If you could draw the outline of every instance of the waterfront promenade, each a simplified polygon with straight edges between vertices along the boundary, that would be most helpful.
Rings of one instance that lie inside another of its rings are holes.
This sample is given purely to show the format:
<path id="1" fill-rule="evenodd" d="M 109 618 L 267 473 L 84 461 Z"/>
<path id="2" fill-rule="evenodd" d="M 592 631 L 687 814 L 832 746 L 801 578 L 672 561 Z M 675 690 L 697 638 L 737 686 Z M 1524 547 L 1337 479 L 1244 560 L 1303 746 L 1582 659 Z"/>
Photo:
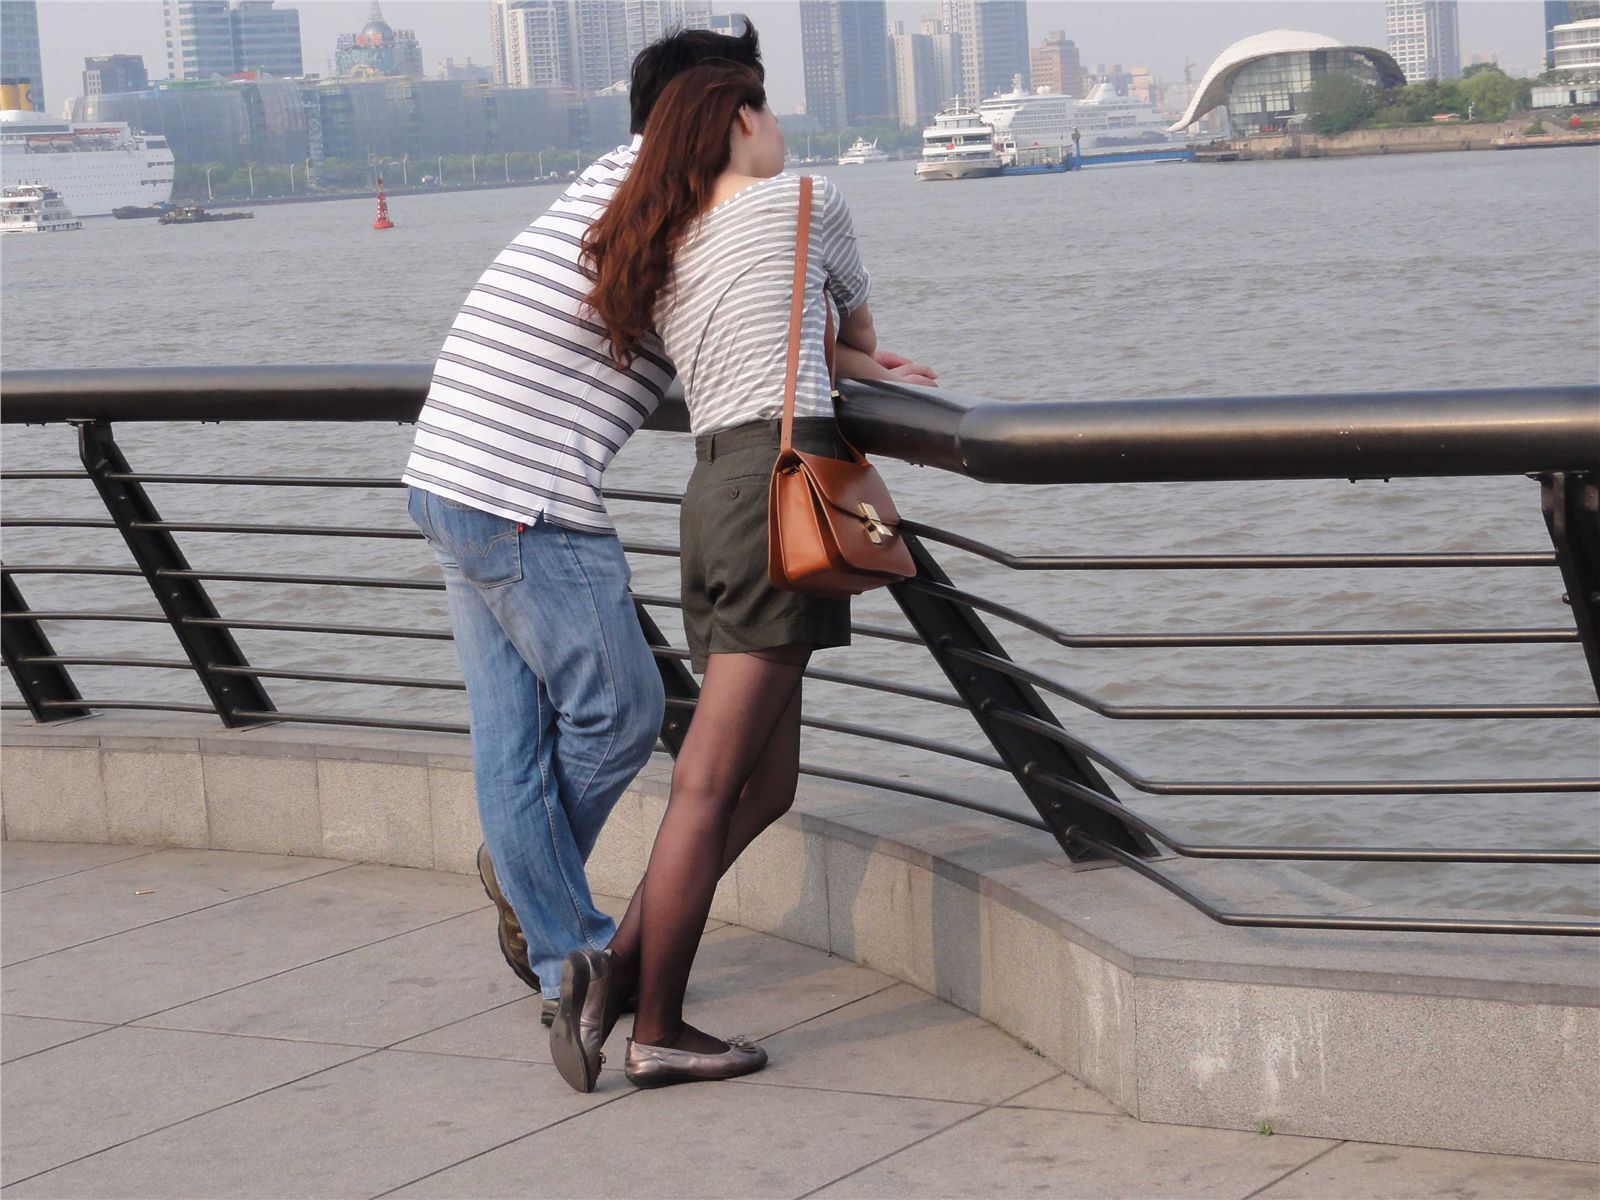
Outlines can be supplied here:
<path id="1" fill-rule="evenodd" d="M 691 1019 L 760 1038 L 774 1056 L 770 1070 L 744 1081 L 638 1093 L 609 1066 L 596 1093 L 580 1097 L 556 1076 L 532 998 L 493 953 L 493 911 L 472 877 L 303 857 L 131 846 L 6 842 L 0 862 L 4 901 L 4 1179 L 6 1196 L 750 1196 L 1341 1197 L 1591 1198 L 1600 1192 L 1600 1165 L 1140 1122 L 988 1023 L 883 975 L 813 949 L 714 920 L 691 983 Z"/>

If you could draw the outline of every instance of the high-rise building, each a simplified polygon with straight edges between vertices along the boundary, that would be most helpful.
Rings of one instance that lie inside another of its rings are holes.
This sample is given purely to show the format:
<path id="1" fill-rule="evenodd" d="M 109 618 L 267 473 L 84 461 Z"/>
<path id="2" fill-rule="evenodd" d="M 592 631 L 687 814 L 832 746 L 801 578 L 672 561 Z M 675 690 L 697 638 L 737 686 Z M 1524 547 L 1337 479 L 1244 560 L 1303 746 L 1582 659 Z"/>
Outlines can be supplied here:
<path id="1" fill-rule="evenodd" d="M 892 114 L 886 6 L 883 0 L 800 0 L 801 32 L 807 111 L 823 129 L 838 129 L 854 123 L 883 120 Z"/>
<path id="2" fill-rule="evenodd" d="M 1387 49 L 1411 83 L 1458 78 L 1461 72 L 1457 6 L 1456 0 L 1386 0 Z"/>
<path id="3" fill-rule="evenodd" d="M 0 78 L 5 84 L 20 88 L 33 109 L 42 112 L 46 110 L 42 77 L 42 63 L 35 0 L 0 0 Z"/>
<path id="4" fill-rule="evenodd" d="M 901 126 L 920 126 L 926 124 L 948 97 L 941 98 L 934 64 L 933 37 L 926 34 L 908 34 L 897 24 L 896 32 L 890 35 L 890 51 L 896 88 L 896 116 Z"/>
<path id="5" fill-rule="evenodd" d="M 175 79 L 196 79 L 256 70 L 275 76 L 299 77 L 303 72 L 298 10 L 275 8 L 275 0 L 239 0 L 231 7 L 227 0 L 163 0 L 168 76 Z"/>
<path id="6" fill-rule="evenodd" d="M 933 76 L 933 86 L 937 99 L 934 112 L 947 107 L 951 101 L 963 96 L 964 88 L 961 43 L 960 34 L 946 28 L 938 18 L 924 20 L 923 31 L 929 39 Z"/>
<path id="7" fill-rule="evenodd" d="M 945 28 L 959 35 L 962 60 L 962 97 L 972 105 L 989 96 L 1012 89 L 1014 77 L 1020 76 L 1024 88 L 1028 88 L 1031 74 L 1026 0 L 942 0 L 942 20 Z"/>
<path id="8" fill-rule="evenodd" d="M 149 87 L 148 73 L 141 55 L 116 54 L 85 58 L 82 84 L 84 96 L 114 93 L 130 93 L 143 91 Z"/>
<path id="9" fill-rule="evenodd" d="M 617 0 L 572 0 L 571 28 L 574 40 L 574 84 L 583 92 L 598 92 L 628 78 L 631 59 L 625 16 L 625 5 Z"/>
<path id="10" fill-rule="evenodd" d="M 843 50 L 838 20 L 839 0 L 800 0 L 801 39 L 806 111 L 823 130 L 840 129 L 847 123 L 845 113 Z"/>
<path id="11" fill-rule="evenodd" d="M 721 14 L 710 14 L 704 27 L 711 31 L 734 37 L 742 37 L 751 25 L 748 16 L 740 11 Z"/>
<path id="12" fill-rule="evenodd" d="M 572 88 L 576 86 L 576 74 L 574 70 L 571 6 L 566 0 L 500 0 L 505 21 L 504 38 L 504 83 L 527 88 Z"/>
<path id="13" fill-rule="evenodd" d="M 623 0 L 624 17 L 626 28 L 626 49 L 629 62 L 646 46 L 673 29 L 710 29 L 712 20 L 711 0 Z"/>
<path id="14" fill-rule="evenodd" d="M 1600 19 L 1600 0 L 1546 0 L 1543 6 L 1545 35 L 1545 65 L 1547 70 L 1556 69 L 1555 30 L 1557 26 L 1592 20 Z"/>
<path id="15" fill-rule="evenodd" d="M 298 77 L 304 74 L 298 11 L 294 9 L 274 9 L 275 0 L 238 0 L 229 16 L 237 71 L 260 71 L 279 77 Z"/>
<path id="16" fill-rule="evenodd" d="M 1062 95 L 1081 98 L 1087 93 L 1084 84 L 1085 73 L 1081 63 L 1079 51 L 1074 41 L 1067 39 L 1063 31 L 1051 31 L 1039 46 L 1034 47 L 1031 53 L 1031 81 L 1034 88 L 1044 87 Z"/>

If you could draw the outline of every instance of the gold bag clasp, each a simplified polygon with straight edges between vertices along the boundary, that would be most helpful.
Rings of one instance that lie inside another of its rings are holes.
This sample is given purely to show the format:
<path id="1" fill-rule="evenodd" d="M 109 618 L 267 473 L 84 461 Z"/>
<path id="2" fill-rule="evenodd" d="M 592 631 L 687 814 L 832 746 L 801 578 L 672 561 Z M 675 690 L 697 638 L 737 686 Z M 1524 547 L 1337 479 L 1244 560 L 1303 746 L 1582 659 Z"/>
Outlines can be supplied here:
<path id="1" fill-rule="evenodd" d="M 885 536 L 893 537 L 893 530 L 881 521 L 873 505 L 867 502 L 861 502 L 858 506 L 858 513 L 863 519 L 863 524 L 867 535 L 874 544 L 881 544 Z"/>

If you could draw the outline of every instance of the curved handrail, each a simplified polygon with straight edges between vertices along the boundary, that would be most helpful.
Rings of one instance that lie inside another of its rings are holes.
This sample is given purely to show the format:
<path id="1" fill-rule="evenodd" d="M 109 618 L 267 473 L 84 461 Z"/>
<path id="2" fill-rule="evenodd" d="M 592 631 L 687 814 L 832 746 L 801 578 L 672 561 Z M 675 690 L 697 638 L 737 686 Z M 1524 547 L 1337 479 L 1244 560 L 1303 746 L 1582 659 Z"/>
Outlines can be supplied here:
<path id="1" fill-rule="evenodd" d="M 845 381 L 839 415 L 846 434 L 866 452 L 944 469 L 987 482 L 1030 484 L 1089 482 L 1200 481 L 1537 473 L 1600 468 L 1600 385 L 1550 387 L 1039 403 L 982 402 L 908 385 Z M 427 365 L 220 366 L 6 371 L 0 378 L 4 423 L 52 423 L 78 420 L 411 421 L 420 409 L 431 375 Z M 648 423 L 653 430 L 684 431 L 688 418 L 676 386 Z"/>

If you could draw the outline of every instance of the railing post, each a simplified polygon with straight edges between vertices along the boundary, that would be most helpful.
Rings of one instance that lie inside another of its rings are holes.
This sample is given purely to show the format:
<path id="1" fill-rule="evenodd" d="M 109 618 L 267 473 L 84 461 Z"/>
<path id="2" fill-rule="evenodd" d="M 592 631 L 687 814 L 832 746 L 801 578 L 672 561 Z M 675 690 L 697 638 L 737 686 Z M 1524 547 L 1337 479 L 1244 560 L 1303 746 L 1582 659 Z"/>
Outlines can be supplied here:
<path id="1" fill-rule="evenodd" d="M 6 619 L 0 621 L 0 652 L 34 720 L 41 723 L 66 720 L 93 715 L 88 707 L 60 703 L 82 700 L 81 695 L 66 669 L 60 664 L 40 660 L 56 658 L 54 649 L 37 621 L 28 615 L 31 611 L 9 572 L 0 567 L 0 608 Z"/>
<path id="2" fill-rule="evenodd" d="M 81 461 L 159 604 L 220 719 L 229 727 L 270 723 L 270 718 L 235 716 L 237 711 L 272 712 L 276 708 L 257 677 L 219 673 L 217 668 L 249 665 L 228 628 L 192 625 L 191 618 L 216 619 L 219 615 L 199 580 L 172 577 L 172 572 L 186 572 L 191 568 L 169 531 L 149 527 L 161 523 L 161 516 L 141 484 L 113 477 L 132 473 L 114 438 L 110 424 L 103 421 L 78 421 Z"/>
<path id="3" fill-rule="evenodd" d="M 690 715 L 682 706 L 674 706 L 671 701 L 697 701 L 699 689 L 691 672 L 677 656 L 657 653 L 654 658 L 663 682 L 666 697 L 669 702 L 665 710 L 660 737 L 674 758 L 680 753 L 688 728 Z M 635 608 L 646 640 L 653 650 L 666 650 L 671 648 L 671 644 L 642 604 L 635 600 Z"/>
<path id="4" fill-rule="evenodd" d="M 1598 696 L 1600 692 L 1600 488 L 1594 475 L 1584 471 L 1540 475 L 1542 511 L 1555 549 L 1572 613 Z"/>
<path id="5" fill-rule="evenodd" d="M 993 718 L 994 712 L 1010 710 L 1059 728 L 1059 722 L 1034 689 L 1023 680 L 953 656 L 952 650 L 976 651 L 1010 659 L 998 641 L 971 607 L 902 583 L 889 590 L 1058 842 L 1073 862 L 1107 857 L 1070 836 L 1075 828 L 1139 857 L 1155 855 L 1155 847 L 1143 834 L 1109 814 L 1041 785 L 1034 775 L 1040 771 L 1077 782 L 1112 800 L 1116 797 L 1093 763 L 1080 753 L 1029 730 Z M 924 545 L 909 533 L 905 539 L 918 569 L 918 578 L 949 586 L 950 581 Z"/>

